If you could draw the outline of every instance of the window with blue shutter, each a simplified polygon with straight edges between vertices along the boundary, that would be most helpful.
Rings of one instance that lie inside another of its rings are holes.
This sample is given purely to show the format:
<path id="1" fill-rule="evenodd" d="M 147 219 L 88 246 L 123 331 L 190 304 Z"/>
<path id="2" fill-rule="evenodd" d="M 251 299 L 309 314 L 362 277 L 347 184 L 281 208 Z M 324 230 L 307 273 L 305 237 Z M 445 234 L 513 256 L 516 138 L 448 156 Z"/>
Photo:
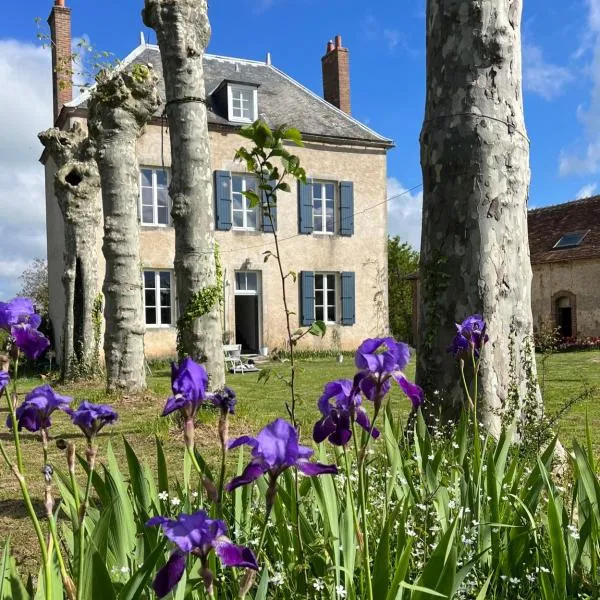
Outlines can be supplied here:
<path id="1" fill-rule="evenodd" d="M 263 203 L 262 217 L 263 221 L 263 232 L 272 232 L 277 231 L 277 207 L 276 196 L 271 196 L 269 200 L 270 206 L 268 206 L 266 193 L 263 189 L 262 193 Z M 272 189 L 276 185 L 276 181 L 272 179 L 269 183 Z"/>
<path id="2" fill-rule="evenodd" d="M 340 235 L 346 236 L 350 236 L 354 234 L 354 191 L 353 182 L 349 181 L 342 181 L 340 184 Z"/>
<path id="3" fill-rule="evenodd" d="M 341 272 L 341 289 L 342 311 L 341 324 L 344 326 L 354 325 L 356 321 L 355 314 L 355 272 Z"/>
<path id="4" fill-rule="evenodd" d="M 232 226 L 232 216 L 231 185 L 232 181 L 231 172 L 227 171 L 215 171 L 215 199 L 216 229 L 224 231 L 230 230 Z"/>
<path id="5" fill-rule="evenodd" d="M 306 185 L 300 181 L 298 183 L 298 207 L 299 229 L 299 234 L 311 234 L 313 231 L 313 208 L 312 185 L 312 180 L 307 178 Z"/>
<path id="6" fill-rule="evenodd" d="M 310 271 L 302 271 L 300 275 L 300 296 L 301 304 L 300 317 L 302 326 L 310 326 L 315 320 L 315 303 L 314 280 L 314 272 Z"/>

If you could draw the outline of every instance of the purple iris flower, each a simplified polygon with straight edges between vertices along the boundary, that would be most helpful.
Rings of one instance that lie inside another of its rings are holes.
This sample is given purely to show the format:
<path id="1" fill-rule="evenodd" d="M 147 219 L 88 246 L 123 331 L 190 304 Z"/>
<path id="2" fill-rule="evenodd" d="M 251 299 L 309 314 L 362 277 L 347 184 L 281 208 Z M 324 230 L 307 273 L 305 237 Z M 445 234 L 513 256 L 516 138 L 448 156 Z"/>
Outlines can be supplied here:
<path id="1" fill-rule="evenodd" d="M 163 411 L 162 416 L 166 416 L 177 410 L 180 410 L 185 419 L 189 419 L 194 416 L 199 406 L 206 398 L 206 392 L 208 384 L 208 375 L 204 367 L 198 364 L 188 357 L 183 360 L 179 365 L 173 362 L 171 369 L 172 390 L 174 395 L 168 399 Z"/>
<path id="2" fill-rule="evenodd" d="M 10 377 L 8 372 L 4 371 L 0 371 L 0 393 L 7 387 L 10 381 Z"/>
<path id="3" fill-rule="evenodd" d="M 57 409 L 68 411 L 68 406 L 72 402 L 72 398 L 59 395 L 54 391 L 50 385 L 45 384 L 34 389 L 26 395 L 22 404 L 16 409 L 15 413 L 19 432 L 24 428 L 32 432 L 49 428 L 51 425 L 50 415 Z M 10 415 L 6 423 L 7 427 L 12 428 L 13 424 Z"/>
<path id="4" fill-rule="evenodd" d="M 221 390 L 212 394 L 209 396 L 215 406 L 223 413 L 230 414 L 234 414 L 235 405 L 237 404 L 236 393 L 232 389 L 226 386 Z"/>
<path id="5" fill-rule="evenodd" d="M 199 557 L 202 565 L 202 574 L 206 588 L 212 594 L 212 574 L 208 567 L 208 555 L 214 549 L 223 566 L 248 568 L 258 570 L 258 566 L 254 555 L 250 549 L 235 545 L 226 537 L 227 527 L 223 521 L 210 519 L 205 511 L 200 510 L 192 514 L 181 513 L 176 519 L 169 519 L 162 516 L 154 517 L 147 522 L 145 526 L 161 526 L 166 537 L 177 546 L 166 564 L 157 574 L 152 585 L 153 589 L 160 598 L 167 595 L 177 584 L 181 578 L 185 570 L 186 559 L 185 554 L 190 553 Z"/>
<path id="6" fill-rule="evenodd" d="M 71 417 L 73 423 L 80 428 L 88 440 L 91 441 L 105 425 L 114 423 L 118 418 L 117 412 L 107 405 L 95 404 L 84 400 L 76 410 L 69 409 L 66 411 Z"/>
<path id="7" fill-rule="evenodd" d="M 422 388 L 418 385 L 409 381 L 405 377 L 401 377 L 397 379 L 397 381 L 400 387 L 408 398 L 411 400 L 413 408 L 416 410 L 424 401 L 424 392 Z"/>
<path id="8" fill-rule="evenodd" d="M 355 359 L 355 364 L 360 370 L 354 378 L 354 385 L 364 394 L 366 398 L 374 402 L 376 415 L 379 412 L 383 399 L 390 390 L 392 380 L 396 381 L 411 400 L 415 409 L 422 403 L 423 393 L 417 394 L 416 390 L 421 388 L 415 384 L 411 384 L 411 394 L 407 392 L 406 383 L 411 383 L 406 380 L 403 371 L 410 358 L 410 350 L 408 345 L 402 342 L 397 342 L 393 337 L 366 339 L 358 348 Z"/>
<path id="9" fill-rule="evenodd" d="M 41 356 L 47 350 L 50 345 L 49 340 L 40 332 L 31 325 L 27 323 L 20 323 L 22 324 L 13 325 L 10 330 L 16 346 L 31 360 L 35 360 Z"/>
<path id="10" fill-rule="evenodd" d="M 453 353 L 455 357 L 464 352 L 473 351 L 476 358 L 478 357 L 481 350 L 489 338 L 486 332 L 487 326 L 482 316 L 476 314 L 468 317 L 460 324 L 456 324 L 457 332 L 448 351 Z"/>
<path id="11" fill-rule="evenodd" d="M 0 302 L 0 328 L 10 331 L 13 326 L 20 324 L 29 324 L 32 328 L 37 329 L 41 323 L 41 317 L 35 311 L 33 303 L 31 299 L 22 297 L 18 297 L 6 302 Z"/>
<path id="12" fill-rule="evenodd" d="M 371 432 L 371 426 L 368 415 L 361 405 L 361 399 L 360 390 L 349 380 L 344 379 L 326 383 L 323 393 L 318 402 L 318 408 L 323 416 L 315 425 L 313 431 L 313 438 L 316 443 L 320 443 L 327 438 L 333 445 L 344 446 L 352 438 L 352 423 L 357 422 L 366 432 Z M 372 436 L 376 439 L 381 433 L 373 427 Z"/>
<path id="13" fill-rule="evenodd" d="M 241 475 L 231 480 L 226 487 L 227 491 L 232 491 L 238 487 L 251 483 L 264 474 L 270 474 L 270 487 L 274 486 L 278 476 L 286 469 L 295 466 L 303 473 L 310 476 L 325 474 L 337 474 L 338 470 L 335 465 L 325 465 L 318 463 L 311 463 L 307 460 L 315 453 L 311 448 L 299 445 L 297 430 L 289 423 L 282 419 L 278 419 L 263 428 L 256 437 L 244 436 L 238 438 L 229 444 L 229 450 L 244 444 L 252 447 L 252 459 Z"/>

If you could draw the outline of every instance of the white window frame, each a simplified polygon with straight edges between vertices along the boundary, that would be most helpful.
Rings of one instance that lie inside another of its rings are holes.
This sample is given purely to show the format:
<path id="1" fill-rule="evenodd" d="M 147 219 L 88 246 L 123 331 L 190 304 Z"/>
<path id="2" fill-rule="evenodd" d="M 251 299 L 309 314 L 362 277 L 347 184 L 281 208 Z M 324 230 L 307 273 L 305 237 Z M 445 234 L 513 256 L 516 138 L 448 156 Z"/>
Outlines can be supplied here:
<path id="1" fill-rule="evenodd" d="M 319 235 L 334 235 L 336 231 L 336 225 L 337 221 L 336 216 L 336 207 L 338 202 L 337 195 L 337 186 L 336 182 L 323 180 L 317 180 L 312 182 L 313 187 L 311 191 L 313 204 L 313 233 Z M 331 232 L 327 230 L 326 207 L 327 202 L 325 188 L 326 185 L 333 185 L 333 224 Z M 322 222 L 321 230 L 315 227 L 315 218 L 316 214 L 314 200 L 315 202 L 314 185 L 321 185 L 321 196 L 317 197 L 321 200 L 321 210 L 320 214 Z"/>
<path id="2" fill-rule="evenodd" d="M 323 292 L 323 321 L 326 323 L 333 324 L 338 323 L 340 317 L 339 312 L 339 303 L 338 298 L 340 291 L 339 273 L 334 272 L 314 272 L 314 290 L 315 294 L 314 307 L 314 312 L 315 320 L 317 320 L 317 305 L 316 298 L 316 292 L 319 290 Z M 328 304 L 327 300 L 328 292 L 331 291 L 327 286 L 327 276 L 334 276 L 334 304 L 332 305 Z M 335 319 L 332 321 L 328 319 L 328 308 L 333 305 L 335 312 Z M 317 276 L 323 276 L 323 288 L 317 288 Z"/>
<path id="3" fill-rule="evenodd" d="M 234 276 L 235 278 L 235 295 L 248 295 L 255 296 L 260 295 L 260 271 L 250 271 L 240 270 L 235 272 Z M 247 286 L 247 276 L 250 272 L 256 276 L 256 289 L 249 289 Z M 245 279 L 246 287 L 242 289 L 238 287 L 238 275 L 244 275 Z"/>
<path id="4" fill-rule="evenodd" d="M 139 175 L 139 212 L 140 224 L 144 227 L 167 227 L 171 226 L 171 219 L 170 215 L 171 209 L 171 204 L 170 197 L 168 193 L 168 189 L 170 182 L 170 169 L 160 167 L 140 166 Z M 142 170 L 151 171 L 152 173 L 152 197 L 153 219 L 151 223 L 144 222 L 143 208 L 142 181 Z M 157 179 L 157 171 L 165 171 L 167 180 L 167 224 L 158 223 L 158 213 L 157 192 L 158 188 Z"/>
<path id="5" fill-rule="evenodd" d="M 227 87 L 228 109 L 228 117 L 230 122 L 252 123 L 257 119 L 258 111 L 258 96 L 256 87 L 237 84 L 228 84 Z M 233 111 L 233 102 L 234 92 L 250 92 L 250 117 L 234 116 Z"/>
<path id="6" fill-rule="evenodd" d="M 255 190 L 258 195 L 259 192 L 256 177 L 250 174 L 244 173 L 232 173 L 231 178 L 231 217 L 232 229 L 238 231 L 260 231 L 260 217 L 259 206 L 251 207 L 250 204 L 250 200 L 242 193 L 248 191 L 247 184 L 247 180 L 252 180 L 255 182 L 256 186 Z M 242 192 L 234 192 L 233 185 L 233 179 L 237 177 L 242 179 Z M 242 197 L 242 209 L 234 209 L 234 194 L 240 193 Z M 256 227 L 248 227 L 248 213 L 253 212 L 256 214 Z M 242 226 L 236 226 L 234 222 L 234 212 L 242 212 Z"/>
<path id="7" fill-rule="evenodd" d="M 173 271 L 166 269 L 155 269 L 149 268 L 143 270 L 143 285 L 144 317 L 144 321 L 146 328 L 169 328 L 174 327 L 175 317 L 174 306 L 175 308 L 174 282 Z M 170 323 L 162 324 L 162 307 L 160 297 L 160 273 L 168 273 L 170 278 L 170 302 L 171 316 Z M 154 286 L 156 305 L 151 308 L 154 308 L 156 312 L 156 323 L 152 324 L 146 323 L 146 289 L 145 274 L 147 273 L 154 273 L 155 281 Z"/>

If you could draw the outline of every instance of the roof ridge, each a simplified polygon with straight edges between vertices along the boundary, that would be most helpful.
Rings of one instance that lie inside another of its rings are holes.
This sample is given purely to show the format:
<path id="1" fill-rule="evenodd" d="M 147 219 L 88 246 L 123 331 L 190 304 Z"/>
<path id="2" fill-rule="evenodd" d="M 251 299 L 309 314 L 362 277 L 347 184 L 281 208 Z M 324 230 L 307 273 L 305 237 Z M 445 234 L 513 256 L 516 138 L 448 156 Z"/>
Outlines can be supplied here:
<path id="1" fill-rule="evenodd" d="M 560 208 L 566 206 L 571 206 L 577 203 L 577 204 L 600 200 L 600 195 L 596 195 L 583 198 L 578 198 L 573 200 L 569 200 L 551 205 L 533 208 L 527 212 L 532 213 L 546 210 L 550 210 Z"/>

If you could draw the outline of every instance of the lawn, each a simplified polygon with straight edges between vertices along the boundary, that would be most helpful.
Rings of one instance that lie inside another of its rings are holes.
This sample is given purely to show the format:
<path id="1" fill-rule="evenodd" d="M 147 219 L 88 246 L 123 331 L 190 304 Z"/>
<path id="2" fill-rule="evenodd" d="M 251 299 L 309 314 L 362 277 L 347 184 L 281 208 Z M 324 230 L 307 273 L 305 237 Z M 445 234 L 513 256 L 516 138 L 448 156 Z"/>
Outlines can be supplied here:
<path id="1" fill-rule="evenodd" d="M 118 458 L 125 456 L 121 440 L 124 435 L 134 447 L 139 457 L 154 465 L 156 436 L 164 442 L 168 460 L 174 465 L 175 472 L 181 463 L 182 437 L 174 419 L 159 417 L 170 390 L 170 375 L 168 366 L 155 368 L 149 380 L 146 394 L 131 396 L 107 396 L 99 384 L 56 386 L 60 393 L 72 396 L 78 401 L 85 399 L 112 404 L 120 414 L 119 422 L 100 437 L 102 455 L 107 443 L 111 443 Z M 289 368 L 287 363 L 273 365 L 273 374 L 267 382 L 259 382 L 256 373 L 232 375 L 228 376 L 228 384 L 238 393 L 238 405 L 230 426 L 230 437 L 254 432 L 275 418 L 286 415 L 284 403 L 289 393 L 284 383 L 277 378 L 276 373 L 283 374 Z M 570 399 L 578 397 L 587 385 L 600 388 L 600 351 L 555 354 L 546 361 L 543 378 L 540 357 L 538 357 L 540 380 L 544 379 L 544 396 L 548 412 L 552 414 Z M 333 379 L 351 378 L 355 371 L 352 359 L 347 356 L 341 365 L 334 358 L 303 360 L 298 378 L 299 401 L 297 411 L 303 438 L 308 442 L 313 424 L 318 416 L 316 402 L 325 383 Z M 37 560 L 37 547 L 22 504 L 15 479 L 1 462 L 0 471 L 0 531 L 11 534 L 14 552 L 24 571 L 33 568 Z M 558 431 L 564 444 L 569 446 L 572 439 L 584 439 L 586 413 L 593 433 L 596 454 L 600 456 L 600 419 L 599 394 L 592 398 L 574 405 L 558 422 Z M 39 500 L 42 492 L 41 451 L 38 439 L 33 434 L 24 434 L 23 448 L 27 464 L 27 479 Z M 215 458 L 217 450 L 217 413 L 213 410 L 202 410 L 199 418 L 201 423 L 197 429 L 197 443 L 205 456 Z M 55 414 L 52 432 L 54 439 L 76 435 L 65 414 Z M 394 386 L 391 400 L 396 410 L 408 413 L 409 403 Z M 52 443 L 50 454 L 51 464 L 64 468 L 64 454 Z M 40 384 L 41 380 L 27 379 L 21 385 L 22 392 Z M 10 434 L 5 429 L 0 436 L 5 444 L 10 441 Z M 406 373 L 412 378 L 414 374 L 414 360 Z M 1 418 L 3 423 L 7 410 L 3 406 Z M 37 505 L 41 515 L 43 510 L 40 500 Z M 83 439 L 78 448 L 83 451 Z"/>

